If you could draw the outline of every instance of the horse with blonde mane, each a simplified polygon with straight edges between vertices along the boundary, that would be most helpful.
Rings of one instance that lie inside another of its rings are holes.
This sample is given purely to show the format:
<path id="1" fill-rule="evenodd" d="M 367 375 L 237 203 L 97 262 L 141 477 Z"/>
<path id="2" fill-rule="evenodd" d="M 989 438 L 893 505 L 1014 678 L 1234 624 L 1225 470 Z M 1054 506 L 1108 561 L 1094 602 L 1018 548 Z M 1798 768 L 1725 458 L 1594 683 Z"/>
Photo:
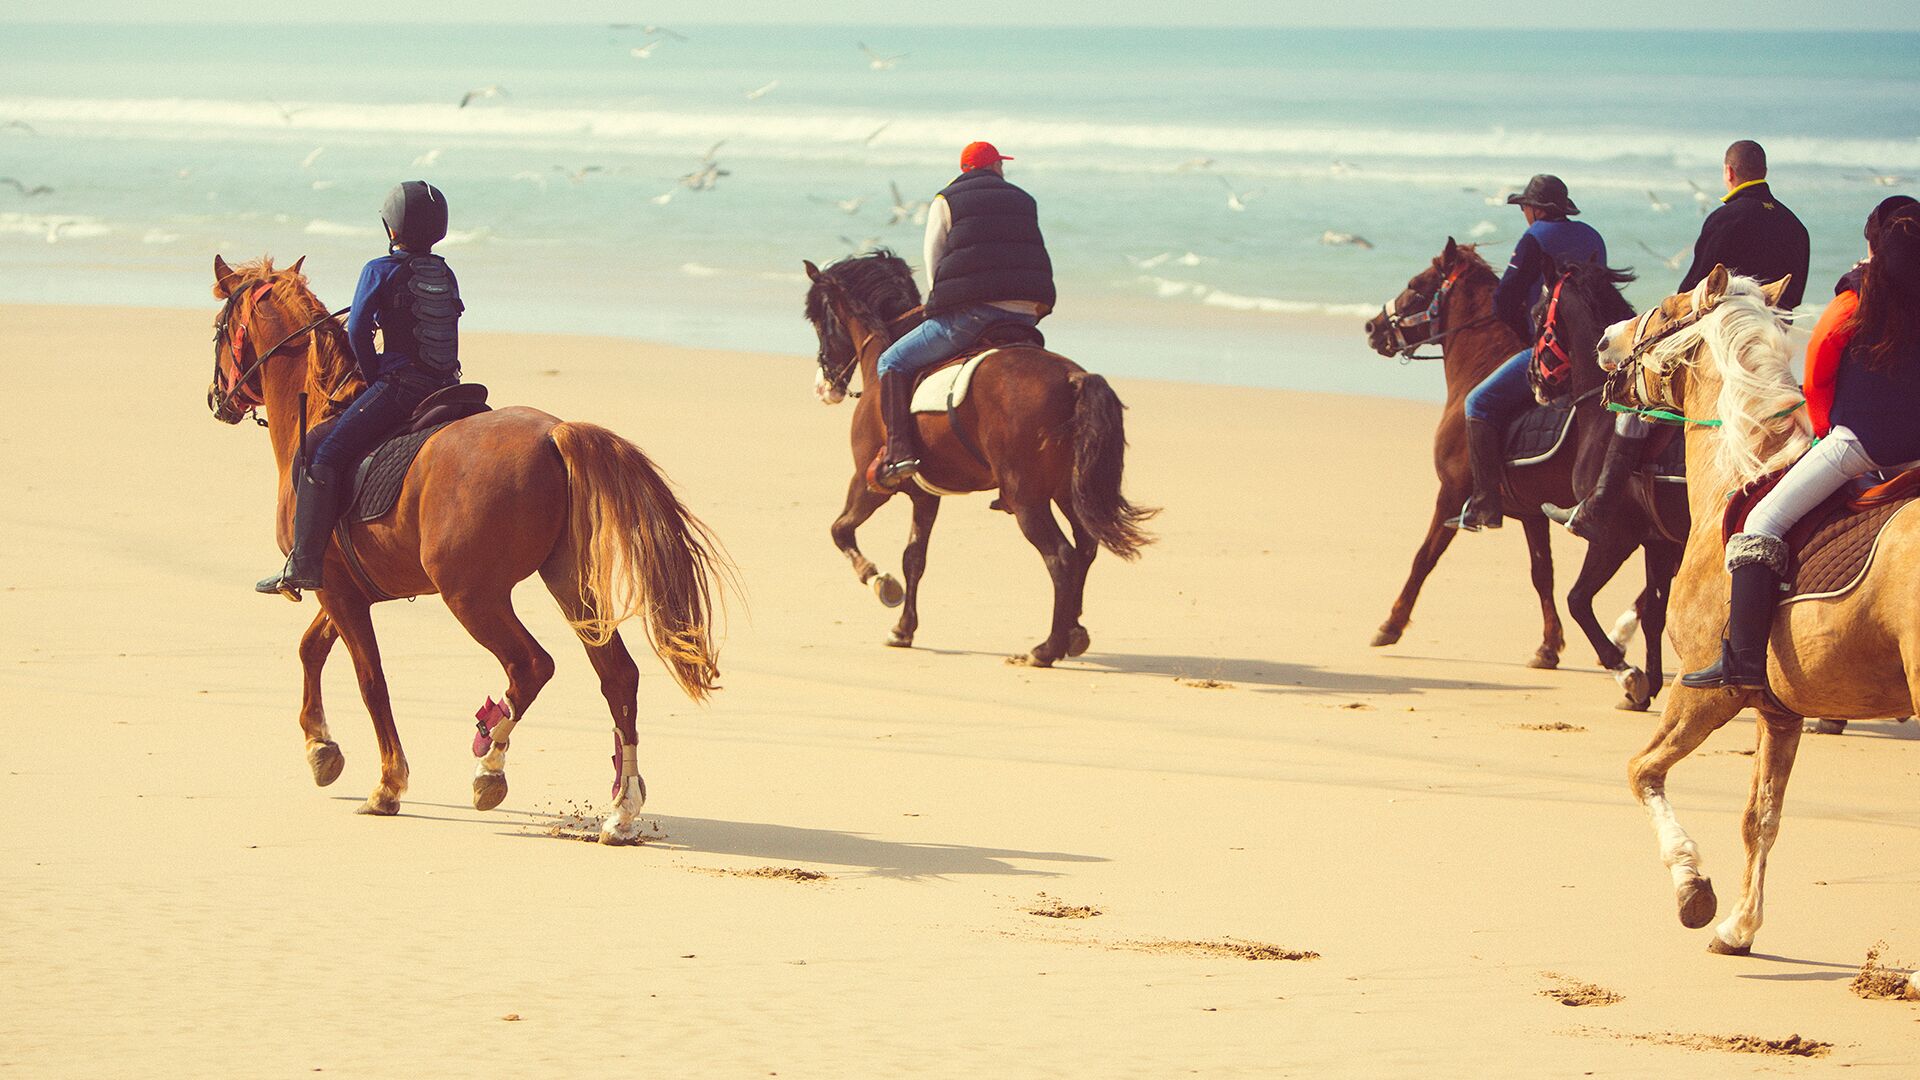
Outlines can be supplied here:
<path id="1" fill-rule="evenodd" d="M 1778 835 L 1785 789 L 1802 733 L 1802 717 L 1869 718 L 1907 715 L 1920 703 L 1920 515 L 1902 514 L 1888 524 L 1862 580 L 1845 594 L 1787 604 L 1773 619 L 1767 668 L 1770 691 L 1674 687 L 1660 725 L 1646 748 L 1629 764 L 1630 787 L 1651 816 L 1684 927 L 1703 928 L 1717 913 L 1717 900 L 1694 841 L 1680 825 L 1664 788 L 1668 771 L 1745 708 L 1759 711 L 1753 778 L 1742 825 L 1746 858 L 1741 897 L 1708 944 L 1714 953 L 1748 954 L 1761 921 L 1767 856 Z M 1811 445 L 1782 315 L 1775 308 L 1786 282 L 1764 285 L 1717 267 L 1699 286 L 1607 331 L 1600 344 L 1601 362 L 1612 372 L 1608 397 L 1617 404 L 1684 416 L 1691 530 L 1672 594 L 1669 632 L 1685 671 L 1703 668 L 1719 655 L 1730 589 L 1721 526 L 1728 493 L 1792 465 Z"/>
<path id="2" fill-rule="evenodd" d="M 504 716 L 482 729 L 472 793 L 475 809 L 492 810 L 506 796 L 505 760 L 512 732 L 554 672 L 554 661 L 518 620 L 510 600 L 514 584 L 538 572 L 585 647 L 615 723 L 615 788 L 599 834 L 606 843 L 636 843 L 646 788 L 637 766 L 637 668 L 617 630 L 624 621 L 638 616 L 649 643 L 683 691 L 698 701 L 716 687 L 717 651 L 711 630 L 718 585 L 729 571 L 710 534 L 679 502 L 663 476 L 637 446 L 605 429 L 514 406 L 460 419 L 437 431 L 418 451 L 392 511 L 373 521 L 348 525 L 357 567 L 335 541 L 326 554 L 318 613 L 299 643 L 305 685 L 299 719 L 314 780 L 323 787 L 338 779 L 345 761 L 326 724 L 321 695 L 321 672 L 336 640 L 345 641 L 380 746 L 381 778 L 359 813 L 396 814 L 409 773 L 396 728 L 369 609 L 379 600 L 438 594 L 469 634 L 499 660 L 508 678 Z M 293 476 L 303 432 L 340 414 L 364 385 L 342 328 L 310 290 L 299 263 L 277 270 L 269 258 L 235 268 L 215 256 L 213 293 L 226 302 L 215 324 L 215 371 L 208 401 L 217 419 L 232 425 L 261 409 L 278 470 L 277 532 L 283 551 L 291 545 Z"/>

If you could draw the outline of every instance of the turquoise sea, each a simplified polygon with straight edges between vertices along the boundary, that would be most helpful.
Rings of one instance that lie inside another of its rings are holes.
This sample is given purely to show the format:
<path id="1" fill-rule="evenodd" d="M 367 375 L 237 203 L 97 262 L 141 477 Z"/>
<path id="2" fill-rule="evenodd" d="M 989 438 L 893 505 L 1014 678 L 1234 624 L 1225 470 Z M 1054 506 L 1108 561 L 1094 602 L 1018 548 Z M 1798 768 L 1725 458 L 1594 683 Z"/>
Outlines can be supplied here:
<path id="1" fill-rule="evenodd" d="M 1379 360 L 1365 350 L 1358 324 L 1452 236 L 1479 240 L 1498 265 L 1523 223 L 1499 197 L 1538 170 L 1560 173 L 1620 264 L 1637 268 L 1636 303 L 1664 296 L 1680 275 L 1664 263 L 1692 240 L 1730 139 L 1757 137 L 1772 155 L 1775 189 L 1814 233 L 1813 303 L 1861 252 L 1860 221 L 1880 197 L 1920 187 L 1920 34 L 1473 31 L 673 27 L 686 39 L 597 24 L 521 27 L 0 26 L 0 173 L 43 195 L 0 185 L 0 302 L 122 303 L 207 308 L 210 256 L 303 255 L 323 300 L 344 305 L 361 262 L 382 250 L 377 206 L 395 180 L 423 176 L 447 190 L 456 215 L 450 246 L 474 327 L 626 335 L 699 345 L 810 354 L 799 265 L 882 242 L 918 261 L 920 230 L 910 213 L 894 222 L 890 183 L 915 204 L 949 181 L 959 146 L 985 137 L 1016 158 L 1008 174 L 1038 196 L 1063 302 L 1046 327 L 1057 348 L 1112 374 L 1427 397 L 1439 393 L 1437 371 Z M 708 191 L 680 185 L 709 152 L 722 174 Z M 1364 237 L 1372 248 L 1322 242 L 1328 232 Z M 502 92 L 457 107 L 467 90 L 498 86 Z"/>

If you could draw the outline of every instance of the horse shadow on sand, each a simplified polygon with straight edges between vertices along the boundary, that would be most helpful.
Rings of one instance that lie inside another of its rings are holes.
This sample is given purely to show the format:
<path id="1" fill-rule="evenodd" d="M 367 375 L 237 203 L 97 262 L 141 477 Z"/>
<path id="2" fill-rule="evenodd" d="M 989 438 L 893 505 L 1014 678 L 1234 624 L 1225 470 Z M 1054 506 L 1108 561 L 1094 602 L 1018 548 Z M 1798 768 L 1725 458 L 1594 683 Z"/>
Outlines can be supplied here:
<path id="1" fill-rule="evenodd" d="M 1393 675 L 1332 670 L 1311 665 L 1260 658 L 1133 654 L 1093 651 L 1083 656 L 1058 662 L 1055 671 L 1096 675 L 1143 675 L 1190 680 L 1215 680 L 1270 693 L 1341 693 L 1395 695 L 1447 690 L 1533 691 L 1551 689 L 1547 684 L 1451 679 L 1420 675 Z M 970 650 L 945 650 L 916 646 L 916 650 L 945 655 L 982 656 L 993 654 Z"/>

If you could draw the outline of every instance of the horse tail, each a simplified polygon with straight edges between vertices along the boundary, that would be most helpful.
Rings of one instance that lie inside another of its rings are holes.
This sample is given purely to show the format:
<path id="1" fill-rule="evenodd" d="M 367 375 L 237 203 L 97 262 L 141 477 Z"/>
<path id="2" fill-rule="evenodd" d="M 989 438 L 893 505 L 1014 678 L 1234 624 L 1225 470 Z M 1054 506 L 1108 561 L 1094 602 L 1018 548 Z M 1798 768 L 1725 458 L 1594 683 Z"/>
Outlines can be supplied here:
<path id="1" fill-rule="evenodd" d="M 1123 420 L 1124 406 L 1103 376 L 1079 371 L 1068 377 L 1076 396 L 1071 425 L 1074 455 L 1070 492 L 1075 514 L 1099 544 L 1122 559 L 1136 559 L 1142 547 L 1154 541 L 1140 526 L 1159 512 L 1156 508 L 1133 506 L 1121 492 L 1126 443 Z"/>
<path id="2" fill-rule="evenodd" d="M 621 622 L 641 616 L 650 645 L 688 697 L 701 701 L 718 685 L 714 609 L 724 584 L 732 580 L 732 569 L 713 534 L 679 502 L 665 478 L 638 446 L 605 428 L 588 423 L 561 422 L 549 434 L 565 465 L 569 487 L 568 531 L 576 553 L 577 584 L 588 615 L 570 622 L 583 641 L 596 646 L 608 644 Z"/>

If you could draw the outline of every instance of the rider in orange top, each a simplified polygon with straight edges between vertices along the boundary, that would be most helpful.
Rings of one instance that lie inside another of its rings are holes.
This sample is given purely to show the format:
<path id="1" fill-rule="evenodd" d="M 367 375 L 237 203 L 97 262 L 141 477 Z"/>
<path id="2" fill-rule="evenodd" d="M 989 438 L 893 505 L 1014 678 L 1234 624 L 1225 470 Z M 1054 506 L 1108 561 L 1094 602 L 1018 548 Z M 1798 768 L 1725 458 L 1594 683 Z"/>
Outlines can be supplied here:
<path id="1" fill-rule="evenodd" d="M 1869 255 L 1841 278 L 1835 288 L 1835 299 L 1827 306 L 1814 328 L 1808 344 L 1804 379 L 1808 411 L 1815 436 L 1826 437 L 1831 427 L 1830 411 L 1841 358 L 1853 334 L 1862 276 L 1888 219 L 1898 210 L 1917 203 L 1911 196 L 1897 195 L 1883 200 L 1869 215 L 1864 230 Z"/>

